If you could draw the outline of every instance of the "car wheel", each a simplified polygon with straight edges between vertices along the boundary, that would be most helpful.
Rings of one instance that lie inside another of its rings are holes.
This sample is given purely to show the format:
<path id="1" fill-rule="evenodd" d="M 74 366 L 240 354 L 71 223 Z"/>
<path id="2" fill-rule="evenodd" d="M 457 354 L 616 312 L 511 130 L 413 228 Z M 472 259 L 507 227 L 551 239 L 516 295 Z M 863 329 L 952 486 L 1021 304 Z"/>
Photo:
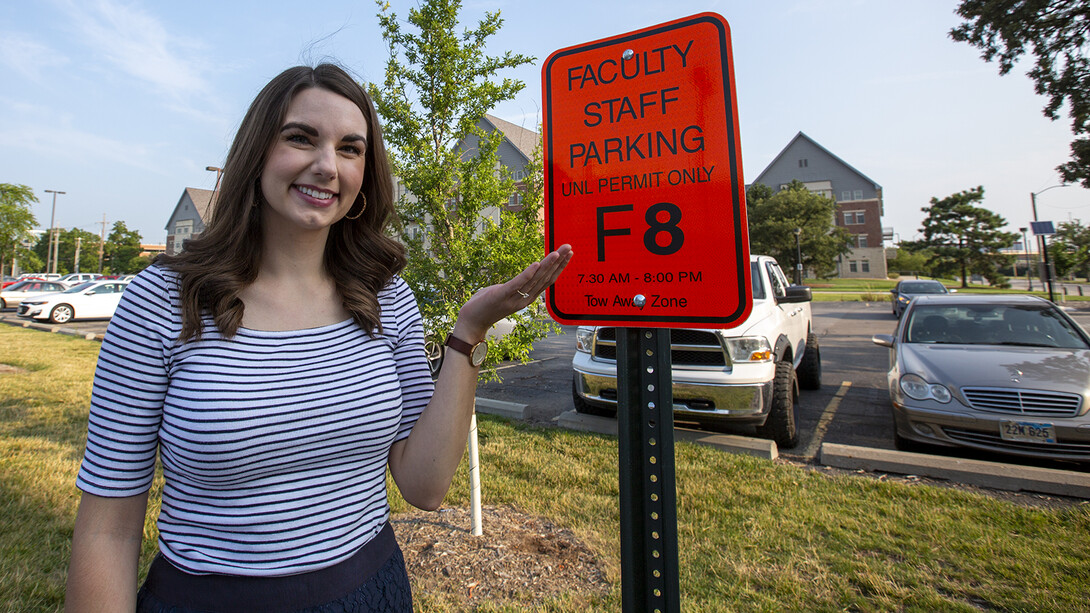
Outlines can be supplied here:
<path id="1" fill-rule="evenodd" d="M 74 310 L 69 304 L 60 304 L 53 308 L 50 314 L 50 321 L 57 324 L 62 324 L 71 320 L 74 316 Z"/>
<path id="2" fill-rule="evenodd" d="M 428 361 L 428 365 L 433 379 L 437 378 L 441 367 L 444 355 L 443 345 L 435 340 L 427 340 L 424 345 L 426 357 Z"/>
<path id="3" fill-rule="evenodd" d="M 572 392 L 573 402 L 576 412 L 581 414 L 594 415 L 608 417 L 616 417 L 616 412 L 587 402 L 579 395 L 577 391 L 575 379 L 573 377 L 572 386 Z"/>
<path id="4" fill-rule="evenodd" d="M 0 300 L 0 309 L 6 309 L 8 306 L 5 300 L 1 299 Z"/>
<path id="5" fill-rule="evenodd" d="M 771 409 L 765 424 L 760 427 L 758 431 L 762 437 L 774 440 L 778 446 L 785 448 L 791 448 L 796 446 L 798 442 L 797 419 L 797 396 L 796 392 L 797 382 L 794 370 L 790 361 L 781 361 L 776 363 L 776 371 L 773 387 Z"/>
<path id="6" fill-rule="evenodd" d="M 799 385 L 802 389 L 811 390 L 819 390 L 821 387 L 821 367 L 820 350 L 817 335 L 812 332 L 808 334 L 805 348 L 805 352 L 798 369 L 797 374 Z"/>

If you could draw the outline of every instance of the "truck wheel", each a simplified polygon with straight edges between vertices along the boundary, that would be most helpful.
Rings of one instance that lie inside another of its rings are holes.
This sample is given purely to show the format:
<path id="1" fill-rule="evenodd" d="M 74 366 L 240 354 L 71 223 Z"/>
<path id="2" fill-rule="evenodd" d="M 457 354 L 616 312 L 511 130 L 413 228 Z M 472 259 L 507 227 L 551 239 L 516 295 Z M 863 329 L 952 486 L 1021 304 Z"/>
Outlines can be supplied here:
<path id="1" fill-rule="evenodd" d="M 60 304 L 53 308 L 50 314 L 50 321 L 57 324 L 62 324 L 67 322 L 73 318 L 74 314 L 73 308 L 67 304 Z"/>
<path id="2" fill-rule="evenodd" d="M 820 350 L 817 335 L 811 332 L 807 337 L 804 355 L 797 370 L 797 374 L 799 385 L 802 389 L 811 390 L 819 390 L 821 387 L 821 369 Z"/>
<path id="3" fill-rule="evenodd" d="M 776 363 L 776 374 L 773 382 L 772 403 L 769 415 L 764 425 L 759 428 L 758 432 L 762 437 L 774 440 L 780 447 L 791 448 L 798 444 L 797 420 L 796 383 L 795 372 L 790 361 L 781 361 Z"/>
<path id="4" fill-rule="evenodd" d="M 578 393 L 576 387 L 576 383 L 573 377 L 572 386 L 572 392 L 573 402 L 576 412 L 582 414 L 610 417 L 615 417 L 616 413 L 607 409 L 586 402 Z"/>

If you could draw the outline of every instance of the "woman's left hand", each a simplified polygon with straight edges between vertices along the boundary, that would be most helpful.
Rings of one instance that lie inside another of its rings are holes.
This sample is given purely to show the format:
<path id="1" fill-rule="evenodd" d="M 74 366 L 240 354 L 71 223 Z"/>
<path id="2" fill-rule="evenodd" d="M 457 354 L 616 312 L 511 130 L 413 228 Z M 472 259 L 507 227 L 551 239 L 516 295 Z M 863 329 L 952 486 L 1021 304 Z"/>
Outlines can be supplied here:
<path id="1" fill-rule="evenodd" d="M 540 261 L 532 264 L 515 277 L 504 283 L 489 286 L 478 291 L 461 307 L 455 329 L 455 336 L 471 343 L 484 339 L 488 330 L 501 319 L 528 306 L 548 287 L 554 283 L 572 257 L 572 248 L 566 243 Z"/>

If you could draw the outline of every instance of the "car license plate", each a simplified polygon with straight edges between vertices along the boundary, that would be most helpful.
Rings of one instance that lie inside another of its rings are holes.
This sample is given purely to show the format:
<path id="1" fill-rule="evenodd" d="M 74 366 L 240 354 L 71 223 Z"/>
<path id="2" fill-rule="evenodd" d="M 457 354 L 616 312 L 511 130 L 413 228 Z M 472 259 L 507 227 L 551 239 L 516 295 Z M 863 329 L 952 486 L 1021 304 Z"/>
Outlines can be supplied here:
<path id="1" fill-rule="evenodd" d="M 1001 438 L 1008 441 L 1056 444 L 1053 424 L 1044 423 L 1013 421 L 1000 421 L 1000 428 Z"/>

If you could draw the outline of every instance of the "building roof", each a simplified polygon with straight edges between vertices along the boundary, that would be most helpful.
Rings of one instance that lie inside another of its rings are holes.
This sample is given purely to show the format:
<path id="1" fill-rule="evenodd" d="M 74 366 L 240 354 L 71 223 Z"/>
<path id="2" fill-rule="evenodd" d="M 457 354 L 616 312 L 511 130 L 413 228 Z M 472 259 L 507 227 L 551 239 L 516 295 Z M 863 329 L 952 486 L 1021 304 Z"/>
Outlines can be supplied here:
<path id="1" fill-rule="evenodd" d="M 762 183 L 764 176 L 800 139 L 804 139 L 822 151 L 867 182 L 872 184 L 876 190 L 882 190 L 881 186 L 830 151 L 802 132 L 800 130 L 798 133 L 765 168 L 751 184 Z"/>
<path id="2" fill-rule="evenodd" d="M 520 151 L 528 160 L 532 158 L 533 151 L 540 141 L 540 135 L 533 131 L 488 114 L 485 114 L 484 119 L 498 130 Z"/>
<path id="3" fill-rule="evenodd" d="M 214 205 L 213 196 L 216 192 L 198 188 L 187 187 L 185 193 L 189 196 L 202 220 L 207 223 Z"/>

